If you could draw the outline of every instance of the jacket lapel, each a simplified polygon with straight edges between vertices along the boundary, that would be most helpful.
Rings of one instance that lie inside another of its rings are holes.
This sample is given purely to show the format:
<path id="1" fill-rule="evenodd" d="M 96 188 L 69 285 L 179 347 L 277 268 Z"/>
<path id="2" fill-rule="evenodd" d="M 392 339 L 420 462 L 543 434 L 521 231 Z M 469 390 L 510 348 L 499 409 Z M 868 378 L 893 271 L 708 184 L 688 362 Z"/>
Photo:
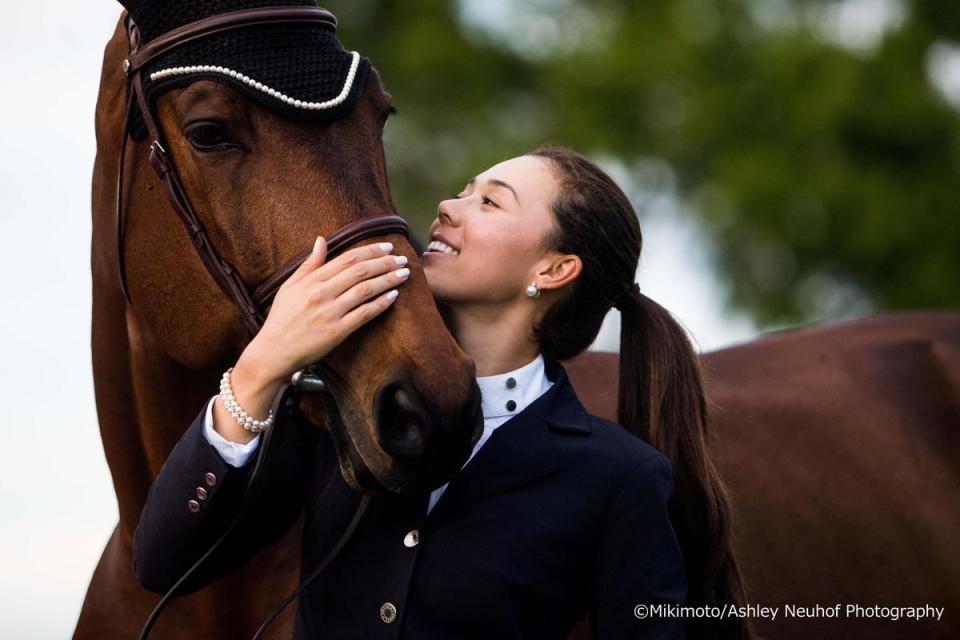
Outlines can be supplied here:
<path id="1" fill-rule="evenodd" d="M 448 517 L 460 508 L 525 484 L 564 468 L 568 462 L 556 444 L 555 438 L 571 434 L 585 435 L 590 433 L 588 414 L 576 395 L 564 369 L 558 362 L 545 360 L 546 376 L 555 383 L 536 400 L 515 416 L 495 429 L 490 437 L 463 469 L 456 474 L 428 516 L 427 521 L 432 523 Z"/>

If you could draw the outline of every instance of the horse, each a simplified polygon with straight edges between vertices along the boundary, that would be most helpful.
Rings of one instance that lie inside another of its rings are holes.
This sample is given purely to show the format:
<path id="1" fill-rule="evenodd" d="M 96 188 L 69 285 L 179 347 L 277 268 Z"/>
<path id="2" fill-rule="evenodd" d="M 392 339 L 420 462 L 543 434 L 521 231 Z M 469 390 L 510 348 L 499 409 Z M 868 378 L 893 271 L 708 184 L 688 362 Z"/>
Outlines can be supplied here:
<path id="1" fill-rule="evenodd" d="M 91 268 L 93 287 L 91 342 L 96 402 L 102 440 L 117 497 L 120 516 L 91 579 L 73 637 L 77 638 L 134 637 L 159 598 L 139 585 L 132 571 L 132 537 L 153 478 L 181 435 L 218 386 L 219 373 L 235 362 L 250 338 L 248 327 L 209 273 L 175 215 L 147 158 L 148 142 L 127 142 L 124 127 L 129 44 L 124 11 L 105 49 L 95 118 L 97 150 L 93 173 Z M 312 245 L 316 234 L 328 237 L 375 212 L 393 212 L 381 134 L 392 105 L 375 69 L 371 69 L 356 105 L 346 117 L 318 124 L 285 119 L 222 83 L 204 79 L 167 91 L 156 100 L 155 120 L 188 197 L 196 207 L 210 241 L 235 268 L 243 282 L 266 284 Z M 323 359 L 324 378 L 336 398 L 336 416 L 330 416 L 328 400 L 304 392 L 299 410 L 319 428 L 336 429 L 341 472 L 352 488 L 369 493 L 407 493 L 441 485 L 462 465 L 483 429 L 474 363 L 457 345 L 435 305 L 419 262 L 419 250 L 405 234 L 392 231 L 363 241 L 393 241 L 395 254 L 408 256 L 411 273 L 398 300 L 387 313 L 369 322 Z M 154 632 L 160 637 L 249 637 L 276 604 L 278 594 L 294 590 L 298 577 L 299 526 L 282 539 L 254 556 L 245 568 L 199 592 L 171 601 Z M 257 148 L 240 162 L 214 162 L 192 151 L 182 124 L 198 114 L 214 115 L 222 127 L 257 134 Z M 114 217 L 122 145 L 128 145 L 122 212 L 126 231 L 118 235 Z M 273 631 L 276 637 L 290 636 L 293 620 L 289 609 Z"/>
<path id="2" fill-rule="evenodd" d="M 943 311 L 878 314 L 769 333 L 749 342 L 701 355 L 710 419 L 711 450 L 730 491 L 734 546 L 751 605 L 779 607 L 777 618 L 750 616 L 756 635 L 783 640 L 815 638 L 855 640 L 960 638 L 960 423 L 960 313 Z M 567 366 L 571 381 L 589 411 L 616 420 L 617 354 L 588 351 Z M 893 620 L 847 610 L 847 606 L 925 606 L 943 607 L 943 619 Z M 834 606 L 841 603 L 840 615 L 786 616 L 785 607 Z M 589 640 L 589 625 L 583 620 L 571 638 Z"/>

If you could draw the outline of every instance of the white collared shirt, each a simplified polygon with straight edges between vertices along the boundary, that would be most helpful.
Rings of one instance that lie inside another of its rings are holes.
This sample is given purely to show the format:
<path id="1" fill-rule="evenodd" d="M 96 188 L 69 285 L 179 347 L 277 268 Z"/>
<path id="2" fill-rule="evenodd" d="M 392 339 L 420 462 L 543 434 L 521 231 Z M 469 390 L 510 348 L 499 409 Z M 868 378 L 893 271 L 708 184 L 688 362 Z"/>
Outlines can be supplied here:
<path id="1" fill-rule="evenodd" d="M 500 374 L 477 377 L 477 382 L 481 392 L 481 405 L 484 422 L 483 432 L 474 447 L 470 456 L 461 468 L 465 467 L 492 434 L 495 429 L 519 413 L 553 385 L 546 375 L 543 357 L 539 353 L 533 361 L 515 370 Z M 431 511 L 449 484 L 447 483 L 431 492 L 427 513 Z"/>
<path id="2" fill-rule="evenodd" d="M 543 357 L 539 353 L 535 359 L 518 369 L 495 375 L 476 377 L 481 393 L 481 407 L 484 418 L 483 431 L 470 456 L 461 468 L 465 467 L 492 434 L 495 429 L 522 411 L 553 385 L 546 375 Z M 244 466 L 257 447 L 261 438 L 260 433 L 247 444 L 239 444 L 226 439 L 214 430 L 212 411 L 216 394 L 208 401 L 204 421 L 204 436 L 226 462 L 235 467 Z M 428 508 L 429 514 L 449 483 L 438 488 L 431 493 Z"/>

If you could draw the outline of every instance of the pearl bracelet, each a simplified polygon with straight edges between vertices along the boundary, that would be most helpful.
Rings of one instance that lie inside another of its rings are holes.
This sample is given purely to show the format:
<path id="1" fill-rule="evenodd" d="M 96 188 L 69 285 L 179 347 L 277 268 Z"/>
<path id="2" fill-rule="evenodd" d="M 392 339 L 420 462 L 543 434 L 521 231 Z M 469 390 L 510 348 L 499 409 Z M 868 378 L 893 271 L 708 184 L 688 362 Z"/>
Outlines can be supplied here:
<path id="1" fill-rule="evenodd" d="M 230 377 L 234 367 L 230 367 L 222 376 L 220 384 L 220 394 L 223 400 L 225 407 L 232 417 L 245 429 L 254 433 L 258 433 L 263 431 L 270 427 L 273 423 L 274 416 L 272 410 L 269 411 L 266 419 L 262 420 L 255 419 L 246 413 L 236 400 L 232 390 Z"/>

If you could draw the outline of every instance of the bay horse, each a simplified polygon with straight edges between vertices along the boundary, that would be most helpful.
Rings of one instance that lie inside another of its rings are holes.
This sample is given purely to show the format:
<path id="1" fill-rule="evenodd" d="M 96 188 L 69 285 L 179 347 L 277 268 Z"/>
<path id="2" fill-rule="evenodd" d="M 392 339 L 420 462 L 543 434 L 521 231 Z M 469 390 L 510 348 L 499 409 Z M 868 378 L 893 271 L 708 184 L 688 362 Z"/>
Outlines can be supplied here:
<path id="1" fill-rule="evenodd" d="M 96 403 L 104 448 L 118 500 L 119 519 L 90 582 L 74 638 L 134 637 L 160 597 L 141 588 L 132 571 L 132 539 L 150 484 L 174 445 L 218 386 L 219 374 L 236 361 L 249 339 L 249 327 L 211 276 L 173 210 L 146 156 L 150 141 L 126 141 L 124 123 L 129 44 L 124 11 L 105 50 L 95 121 L 97 150 L 93 174 L 91 267 L 93 284 L 92 349 Z M 289 120 L 244 97 L 231 87 L 205 78 L 165 92 L 156 101 L 155 116 L 169 156 L 213 246 L 231 263 L 245 283 L 266 284 L 311 247 L 316 234 L 327 236 L 371 215 L 392 212 L 381 133 L 392 103 L 373 68 L 351 113 L 333 122 L 312 123 Z M 475 366 L 452 338 L 433 300 L 412 242 L 403 233 L 393 232 L 356 242 L 393 241 L 395 254 L 408 256 L 411 272 L 401 295 L 388 312 L 362 327 L 323 360 L 326 382 L 337 390 L 335 419 L 325 413 L 327 400 L 305 393 L 299 409 L 319 428 L 337 429 L 338 458 L 344 479 L 358 491 L 407 493 L 438 486 L 462 465 L 483 429 Z M 298 575 L 299 526 L 281 540 L 257 554 L 243 570 L 197 593 L 172 600 L 154 630 L 154 637 L 249 637 L 285 593 L 294 590 Z M 197 118 L 216 119 L 221 127 L 256 138 L 255 150 L 228 161 L 193 151 L 183 124 Z M 122 212 L 126 231 L 118 234 L 114 217 L 121 145 L 131 146 L 126 155 Z M 293 632 L 290 608 L 270 636 L 285 637 Z"/>

